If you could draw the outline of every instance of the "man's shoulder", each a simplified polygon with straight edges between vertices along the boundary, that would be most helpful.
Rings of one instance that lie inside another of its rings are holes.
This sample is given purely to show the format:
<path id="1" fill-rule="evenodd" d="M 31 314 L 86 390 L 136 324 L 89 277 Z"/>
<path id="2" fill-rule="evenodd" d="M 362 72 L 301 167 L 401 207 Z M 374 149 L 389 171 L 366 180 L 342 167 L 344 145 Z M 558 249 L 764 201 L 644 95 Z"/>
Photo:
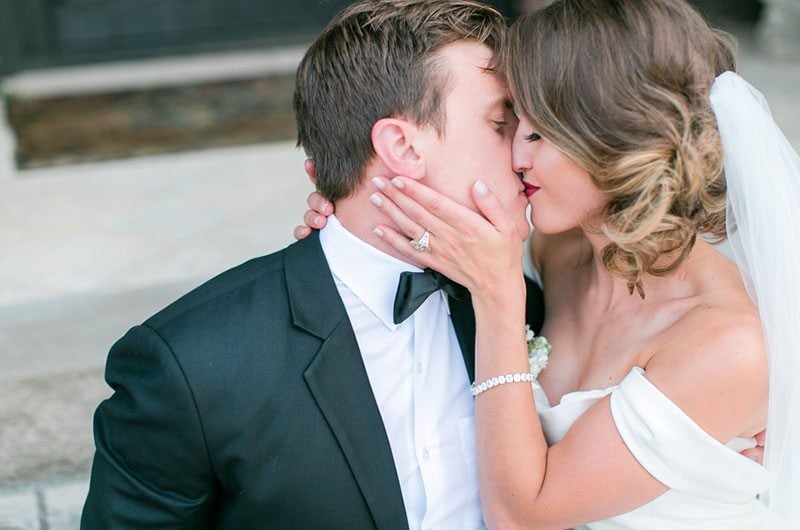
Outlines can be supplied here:
<path id="1" fill-rule="evenodd" d="M 254 258 L 221 273 L 188 292 L 146 320 L 144 324 L 151 328 L 157 329 L 167 323 L 187 313 L 197 309 L 219 298 L 247 287 L 254 282 L 274 281 L 275 275 L 281 275 L 284 269 L 283 255 L 286 249 L 268 255 Z"/>
<path id="2" fill-rule="evenodd" d="M 219 274 L 196 287 L 150 317 L 143 324 L 156 330 L 179 318 L 188 318 L 195 314 L 212 314 L 219 311 L 209 311 L 210 307 L 218 304 L 228 313 L 236 313 L 236 301 L 246 299 L 256 291 L 268 294 L 270 298 L 277 299 L 284 290 L 280 287 L 285 284 L 286 256 L 292 254 L 312 259 L 312 255 L 305 256 L 304 249 L 314 245 L 313 241 L 295 243 L 271 254 L 251 259 Z"/>

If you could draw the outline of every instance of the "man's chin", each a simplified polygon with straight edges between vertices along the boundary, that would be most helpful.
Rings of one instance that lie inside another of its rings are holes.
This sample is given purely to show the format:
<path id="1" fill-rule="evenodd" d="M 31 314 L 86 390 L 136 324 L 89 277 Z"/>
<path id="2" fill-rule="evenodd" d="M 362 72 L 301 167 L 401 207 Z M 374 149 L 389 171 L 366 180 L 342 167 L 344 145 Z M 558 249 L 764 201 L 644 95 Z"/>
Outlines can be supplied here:
<path id="1" fill-rule="evenodd" d="M 520 239 L 523 243 L 529 239 L 531 232 L 531 227 L 526 225 L 525 229 L 520 228 L 519 231 L 520 235 Z"/>
<path id="2" fill-rule="evenodd" d="M 527 216 L 523 216 L 522 219 L 516 222 L 517 228 L 521 241 L 523 242 L 527 241 L 530 236 L 531 232 L 531 226 L 527 220 Z"/>
<path id="3" fill-rule="evenodd" d="M 515 223 L 522 242 L 526 241 L 530 236 L 532 228 L 527 215 L 528 209 L 527 207 L 528 205 L 526 200 L 525 208 L 516 216 Z"/>

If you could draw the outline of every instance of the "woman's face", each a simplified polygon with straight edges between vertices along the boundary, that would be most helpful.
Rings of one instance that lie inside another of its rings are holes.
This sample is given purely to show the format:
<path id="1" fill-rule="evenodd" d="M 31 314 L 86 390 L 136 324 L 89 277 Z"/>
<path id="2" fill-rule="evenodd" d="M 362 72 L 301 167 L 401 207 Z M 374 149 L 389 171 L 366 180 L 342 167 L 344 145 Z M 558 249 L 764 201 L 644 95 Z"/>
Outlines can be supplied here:
<path id="1" fill-rule="evenodd" d="M 519 116 L 519 124 L 512 143 L 512 159 L 514 170 L 522 175 L 531 207 L 531 220 L 535 228 L 543 233 L 556 234 L 597 221 L 609 199 L 607 195 L 595 186 L 587 171 L 568 158 L 537 132 L 536 126 L 523 116 Z"/>

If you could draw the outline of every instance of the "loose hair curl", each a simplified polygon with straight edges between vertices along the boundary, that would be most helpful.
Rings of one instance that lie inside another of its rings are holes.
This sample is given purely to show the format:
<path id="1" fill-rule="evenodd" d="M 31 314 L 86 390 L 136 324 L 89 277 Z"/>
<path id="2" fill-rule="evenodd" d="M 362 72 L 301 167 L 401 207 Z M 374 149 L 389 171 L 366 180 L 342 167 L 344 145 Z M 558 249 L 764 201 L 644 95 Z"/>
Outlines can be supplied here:
<path id="1" fill-rule="evenodd" d="M 519 20 L 513 25 L 504 56 L 507 77 L 519 111 L 534 123 L 538 131 L 562 153 L 588 171 L 597 187 L 610 196 L 600 227 L 583 227 L 604 234 L 610 242 L 601 255 L 606 268 L 644 296 L 641 280 L 644 274 L 663 276 L 677 269 L 692 249 L 698 233 L 717 241 L 725 240 L 725 191 L 721 143 L 708 97 L 714 78 L 726 70 L 735 71 L 734 42 L 730 35 L 711 28 L 701 15 L 683 0 L 559 0 Z"/>

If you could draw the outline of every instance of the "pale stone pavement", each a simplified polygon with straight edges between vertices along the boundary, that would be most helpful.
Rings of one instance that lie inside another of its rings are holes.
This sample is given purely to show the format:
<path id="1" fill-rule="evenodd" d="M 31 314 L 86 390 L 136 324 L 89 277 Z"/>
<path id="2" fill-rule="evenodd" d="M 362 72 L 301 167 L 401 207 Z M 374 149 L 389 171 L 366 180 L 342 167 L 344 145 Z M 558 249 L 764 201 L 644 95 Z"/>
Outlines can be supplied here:
<path id="1" fill-rule="evenodd" d="M 304 156 L 292 143 L 279 143 L 41 170 L 0 178 L 0 247 L 6 250 L 0 263 L 0 412 L 0 529 L 77 529 L 79 512 L 85 497 L 89 465 L 92 453 L 91 416 L 96 405 L 110 393 L 101 376 L 108 347 L 125 331 L 205 279 L 244 260 L 282 248 L 293 240 L 292 231 L 303 213 L 305 196 L 312 188 L 302 169 Z"/>
<path id="2" fill-rule="evenodd" d="M 292 230 L 304 210 L 304 200 L 311 187 L 302 171 L 303 154 L 290 143 L 252 146 L 38 170 L 15 173 L 9 157 L 11 142 L 7 131 L 0 127 L 0 350 L 0 510 L 0 529 L 76 529 L 85 493 L 92 451 L 91 416 L 96 404 L 110 392 L 102 380 L 102 369 L 109 346 L 129 328 L 199 282 L 248 258 L 277 250 L 292 241 Z M 766 94 L 778 122 L 796 147 L 800 148 L 800 60 L 777 60 L 743 52 L 740 72 Z"/>

